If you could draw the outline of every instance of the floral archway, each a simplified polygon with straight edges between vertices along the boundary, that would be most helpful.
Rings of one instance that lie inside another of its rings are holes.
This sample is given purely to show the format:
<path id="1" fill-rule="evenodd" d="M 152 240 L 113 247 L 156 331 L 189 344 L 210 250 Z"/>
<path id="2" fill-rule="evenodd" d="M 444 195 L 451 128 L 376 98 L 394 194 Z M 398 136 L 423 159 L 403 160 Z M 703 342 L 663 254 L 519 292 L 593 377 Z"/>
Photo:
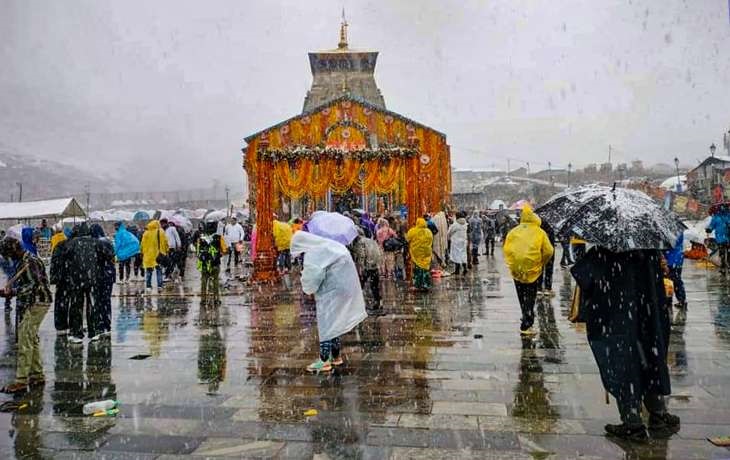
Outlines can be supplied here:
<path id="1" fill-rule="evenodd" d="M 311 211 L 320 203 L 327 203 L 326 198 L 347 193 L 356 189 L 365 196 L 372 194 L 389 196 L 393 204 L 404 205 L 408 212 L 408 221 L 411 226 L 420 214 L 441 210 L 449 199 L 451 188 L 450 151 L 443 134 L 394 113 L 377 108 L 348 96 L 344 96 L 310 112 L 293 118 L 246 138 L 244 167 L 249 177 L 250 204 L 256 218 L 258 236 L 257 258 L 254 262 L 256 280 L 267 280 L 275 277 L 274 263 L 275 253 L 271 231 L 274 211 L 281 199 L 298 200 L 308 197 Z"/>

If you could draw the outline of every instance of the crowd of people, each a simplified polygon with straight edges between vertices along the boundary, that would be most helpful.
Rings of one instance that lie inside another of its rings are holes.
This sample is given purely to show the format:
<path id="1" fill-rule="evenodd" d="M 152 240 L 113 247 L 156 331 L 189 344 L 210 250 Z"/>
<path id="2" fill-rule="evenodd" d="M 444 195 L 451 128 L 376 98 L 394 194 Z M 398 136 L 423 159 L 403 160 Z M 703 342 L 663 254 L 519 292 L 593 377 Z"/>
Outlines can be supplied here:
<path id="1" fill-rule="evenodd" d="M 538 296 L 551 296 L 556 243 L 563 247 L 561 265 L 574 275 L 580 314 L 606 390 L 616 397 L 622 424 L 605 426 L 610 435 L 641 440 L 647 431 L 640 414 L 642 403 L 649 413 L 649 429 L 677 430 L 680 420 L 666 411 L 663 398 L 670 390 L 666 358 L 673 296 L 677 297 L 679 308 L 688 308 L 681 277 L 683 259 L 682 236 L 671 251 L 643 250 L 615 253 L 601 247 L 590 247 L 575 235 L 559 235 L 528 206 L 523 207 L 515 219 L 503 212 L 441 212 L 417 218 L 410 229 L 401 216 L 382 215 L 374 219 L 364 212 L 343 212 L 358 232 L 347 246 L 309 232 L 307 220 L 274 221 L 272 228 L 279 272 L 284 275 L 298 268 L 303 293 L 315 299 L 321 356 L 306 368 L 311 372 L 326 372 L 343 363 L 340 338 L 369 316 L 384 315 L 380 281 L 412 279 L 414 290 L 426 292 L 434 286 L 433 277 L 462 277 L 477 270 L 481 257 L 494 258 L 495 248 L 501 241 L 505 263 L 514 282 L 521 311 L 520 333 L 526 340 L 534 335 L 534 308 Z M 44 381 L 37 330 L 52 303 L 56 331 L 75 345 L 110 337 L 113 285 L 144 281 L 144 295 L 153 293 L 153 277 L 158 290 L 183 279 L 190 246 L 194 249 L 201 280 L 201 304 L 220 305 L 220 278 L 224 257 L 228 255 L 226 270 L 244 263 L 245 246 L 250 245 L 253 258 L 256 253 L 256 230 L 235 220 L 203 222 L 193 234 L 163 218 L 140 225 L 117 223 L 113 238 L 107 237 L 101 225 L 81 223 L 69 229 L 59 225 L 50 229 L 45 222 L 40 227 L 1 239 L 0 254 L 10 282 L 1 292 L 6 299 L 16 297 L 18 360 L 15 382 L 2 388 L 9 393 L 21 392 Z M 52 254 L 48 274 L 34 244 L 40 236 L 50 241 Z M 713 219 L 716 235 L 723 237 Z"/>

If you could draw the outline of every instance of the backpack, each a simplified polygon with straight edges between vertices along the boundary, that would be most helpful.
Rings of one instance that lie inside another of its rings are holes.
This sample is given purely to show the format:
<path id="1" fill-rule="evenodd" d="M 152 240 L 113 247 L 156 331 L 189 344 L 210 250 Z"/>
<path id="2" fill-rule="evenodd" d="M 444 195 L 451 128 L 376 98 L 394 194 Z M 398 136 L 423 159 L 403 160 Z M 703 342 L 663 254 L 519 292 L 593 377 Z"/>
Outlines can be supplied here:
<path id="1" fill-rule="evenodd" d="M 385 252 L 397 252 L 403 249 L 404 245 L 403 241 L 397 236 L 394 236 L 387 239 L 383 242 L 383 248 Z"/>
<path id="2" fill-rule="evenodd" d="M 214 268 L 220 266 L 221 257 L 220 244 L 220 235 L 214 235 L 213 237 L 207 236 L 203 236 L 199 239 L 198 244 L 197 256 L 198 260 L 197 265 L 200 272 L 210 272 Z"/>

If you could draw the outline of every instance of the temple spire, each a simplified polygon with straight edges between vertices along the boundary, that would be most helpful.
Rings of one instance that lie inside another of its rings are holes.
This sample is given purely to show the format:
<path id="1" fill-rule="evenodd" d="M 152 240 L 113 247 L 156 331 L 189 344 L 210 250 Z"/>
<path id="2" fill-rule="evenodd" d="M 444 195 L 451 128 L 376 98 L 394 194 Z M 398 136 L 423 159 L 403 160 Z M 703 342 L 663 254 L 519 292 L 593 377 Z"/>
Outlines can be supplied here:
<path id="1" fill-rule="evenodd" d="M 347 30 L 348 24 L 346 20 L 344 6 L 342 12 L 342 19 L 340 31 L 340 40 L 338 44 L 339 49 L 348 49 Z"/>

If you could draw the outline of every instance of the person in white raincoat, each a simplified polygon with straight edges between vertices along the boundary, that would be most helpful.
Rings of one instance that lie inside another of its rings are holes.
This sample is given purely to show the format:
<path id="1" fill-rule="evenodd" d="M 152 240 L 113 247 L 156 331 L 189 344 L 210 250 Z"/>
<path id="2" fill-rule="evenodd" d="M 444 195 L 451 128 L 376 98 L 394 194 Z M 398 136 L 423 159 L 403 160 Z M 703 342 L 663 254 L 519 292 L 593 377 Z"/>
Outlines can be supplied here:
<path id="1" fill-rule="evenodd" d="M 455 265 L 455 274 L 458 276 L 463 268 L 463 273 L 466 275 L 468 258 L 467 251 L 467 222 L 461 213 L 459 213 L 455 222 L 449 227 L 448 236 L 451 244 L 449 253 L 450 259 Z"/>
<path id="2" fill-rule="evenodd" d="M 339 243 L 301 230 L 293 236 L 291 243 L 291 253 L 294 258 L 304 253 L 303 267 L 301 273 L 301 282 L 304 293 L 315 297 L 317 322 L 320 342 L 320 359 L 309 365 L 306 369 L 311 372 L 329 371 L 335 366 L 342 364 L 340 353 L 340 336 L 350 331 L 367 317 L 365 303 L 357 270 L 350 254 L 346 247 Z"/>

